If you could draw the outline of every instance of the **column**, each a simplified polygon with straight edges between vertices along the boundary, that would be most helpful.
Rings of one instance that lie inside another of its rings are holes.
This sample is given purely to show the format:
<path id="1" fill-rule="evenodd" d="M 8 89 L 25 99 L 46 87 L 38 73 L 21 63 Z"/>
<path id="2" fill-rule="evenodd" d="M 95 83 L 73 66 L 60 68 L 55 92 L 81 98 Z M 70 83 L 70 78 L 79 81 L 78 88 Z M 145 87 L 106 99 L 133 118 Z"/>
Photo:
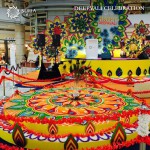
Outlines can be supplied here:
<path id="1" fill-rule="evenodd" d="M 0 0 L 0 7 L 2 7 L 2 0 Z"/>
<path id="2" fill-rule="evenodd" d="M 19 64 L 23 59 L 25 52 L 25 27 L 22 25 L 15 25 L 15 38 L 16 42 L 15 40 L 16 44 L 16 63 Z"/>

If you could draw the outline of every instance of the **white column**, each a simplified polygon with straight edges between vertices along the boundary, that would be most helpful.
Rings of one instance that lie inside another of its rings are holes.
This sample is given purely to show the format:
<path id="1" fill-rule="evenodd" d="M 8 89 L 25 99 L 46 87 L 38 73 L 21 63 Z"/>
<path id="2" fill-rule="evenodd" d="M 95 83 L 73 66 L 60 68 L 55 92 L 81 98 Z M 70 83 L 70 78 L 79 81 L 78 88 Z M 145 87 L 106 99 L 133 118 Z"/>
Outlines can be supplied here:
<path id="1" fill-rule="evenodd" d="M 21 62 L 23 58 L 23 56 L 25 53 L 25 27 L 22 25 L 16 25 L 15 28 L 15 33 L 16 47 L 16 60 L 17 64 Z"/>

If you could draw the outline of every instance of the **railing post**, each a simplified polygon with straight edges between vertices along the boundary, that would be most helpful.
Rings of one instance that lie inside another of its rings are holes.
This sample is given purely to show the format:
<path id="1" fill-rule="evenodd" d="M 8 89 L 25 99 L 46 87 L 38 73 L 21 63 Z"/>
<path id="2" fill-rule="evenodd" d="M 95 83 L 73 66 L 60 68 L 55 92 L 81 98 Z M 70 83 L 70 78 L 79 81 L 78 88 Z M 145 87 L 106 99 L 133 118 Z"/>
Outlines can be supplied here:
<path id="1" fill-rule="evenodd" d="M 13 89 L 14 87 L 14 71 L 15 69 L 13 65 L 13 67 Z"/>
<path id="2" fill-rule="evenodd" d="M 21 62 L 21 66 L 22 74 L 23 76 L 23 62 Z"/>
<path id="3" fill-rule="evenodd" d="M 32 61 L 30 61 L 30 70 L 32 73 L 32 66 L 31 68 L 32 64 Z"/>
<path id="4" fill-rule="evenodd" d="M 25 70 L 26 70 L 25 74 L 27 74 L 27 61 L 25 61 Z"/>
<path id="5" fill-rule="evenodd" d="M 144 143 L 140 143 L 140 150 L 146 150 L 146 144 Z"/>
<path id="6" fill-rule="evenodd" d="M 20 67 L 18 63 L 17 65 L 18 73 L 19 76 L 19 67 Z"/>
<path id="7" fill-rule="evenodd" d="M 3 69 L 2 71 L 2 75 L 3 79 L 2 77 L 3 81 L 2 80 L 3 84 L 3 97 L 5 100 L 6 96 L 6 91 L 5 87 L 6 89 L 5 82 L 5 74 Z"/>

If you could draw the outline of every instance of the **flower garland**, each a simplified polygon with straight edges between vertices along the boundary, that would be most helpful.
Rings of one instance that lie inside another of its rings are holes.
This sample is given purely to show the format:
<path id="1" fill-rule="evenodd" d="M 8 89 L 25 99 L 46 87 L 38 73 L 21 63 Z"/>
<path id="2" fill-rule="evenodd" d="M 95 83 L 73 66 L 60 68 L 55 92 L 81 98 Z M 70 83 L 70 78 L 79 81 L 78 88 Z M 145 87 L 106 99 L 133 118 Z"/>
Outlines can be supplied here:
<path id="1" fill-rule="evenodd" d="M 150 115 L 146 114 L 140 114 L 138 117 L 138 126 L 137 131 L 139 135 L 143 137 L 148 136 L 150 132 L 149 131 L 150 116 Z"/>
<path id="2" fill-rule="evenodd" d="M 15 146 L 10 146 L 6 144 L 0 143 L 0 149 L 3 150 L 26 150 L 24 148 Z M 40 150 L 38 149 L 33 149 L 36 150 Z"/>
<path id="3" fill-rule="evenodd" d="M 120 143 L 114 143 L 113 145 L 99 146 L 95 148 L 94 147 L 90 148 L 82 149 L 83 150 L 116 150 L 120 149 L 124 147 L 128 147 L 132 146 L 137 143 L 139 144 L 142 143 L 147 143 L 145 144 L 150 145 L 150 137 L 149 136 L 142 138 L 144 137 L 138 136 L 137 137 L 129 141 L 127 141 Z"/>
<path id="4" fill-rule="evenodd" d="M 27 129 L 27 127 L 20 123 L 18 123 L 21 128 L 28 132 L 28 133 L 33 134 L 37 136 L 41 136 L 45 138 L 58 138 L 56 139 L 60 138 L 64 138 L 68 136 L 70 134 L 59 135 L 55 135 L 40 133 L 34 131 L 29 129 Z M 108 128 L 101 131 L 95 133 L 83 134 L 73 134 L 74 137 L 80 137 L 85 138 L 83 137 L 93 136 L 97 135 L 97 134 L 102 136 L 103 134 L 104 136 L 104 133 L 110 134 L 110 132 L 112 132 L 116 127 L 117 123 L 113 126 Z M 125 123 L 121 121 L 120 121 L 122 125 L 126 128 L 137 128 L 137 124 L 135 123 L 136 124 L 131 124 Z M 4 129 L 12 130 L 14 127 L 14 125 L 10 127 L 7 126 L 2 124 L 2 123 L 0 124 L 3 128 Z"/>
<path id="5" fill-rule="evenodd" d="M 21 122 L 37 123 L 46 124 L 59 124 L 66 123 L 71 124 L 75 123 L 75 122 L 80 124 L 84 121 L 86 120 L 88 122 L 92 120 L 96 122 L 102 122 L 108 120 L 115 120 L 121 118 L 119 117 L 123 118 L 135 115 L 138 115 L 140 113 L 145 114 L 149 114 L 150 116 L 150 110 L 146 110 L 136 109 L 137 110 L 132 111 L 134 110 L 123 111 L 120 113 L 121 112 L 116 112 L 112 114 L 106 115 L 87 116 L 82 117 L 78 118 L 63 118 L 59 120 L 50 119 L 46 118 L 41 119 L 37 117 L 38 118 L 26 117 L 17 117 L 10 115 L 8 115 L 0 114 L 0 119 L 8 121 Z"/>
<path id="6" fill-rule="evenodd" d="M 139 143 L 137 144 L 143 143 L 147 143 L 145 144 L 150 145 L 150 137 L 148 136 L 144 137 L 138 136 L 137 137 L 129 141 L 127 141 L 120 143 L 115 144 L 117 143 L 112 144 L 114 145 L 99 146 L 95 148 L 94 147 L 82 149 L 83 150 L 116 150 L 124 147 L 128 147 L 133 146 L 133 145 Z M 25 149 L 20 147 L 14 146 L 9 146 L 5 144 L 0 143 L 0 149 L 5 150 L 23 150 Z M 38 150 L 40 149 L 36 149 L 34 150 Z"/>
<path id="7" fill-rule="evenodd" d="M 81 150 L 113 150 L 117 149 L 116 150 L 121 148 L 124 147 L 129 147 L 137 143 L 147 143 L 145 144 L 150 145 L 150 137 L 148 136 L 144 137 L 138 136 L 137 137 L 129 141 L 124 142 L 111 145 L 101 146 L 99 146 L 96 148 L 93 147 L 84 149 L 84 148 Z M 3 150 L 7 150 L 5 149 L 10 150 L 23 150 L 25 149 L 20 147 L 14 146 L 9 146 L 5 144 L 0 143 L 0 149 Z M 39 150 L 37 147 L 35 150 Z"/>
<path id="8" fill-rule="evenodd" d="M 132 117 L 133 115 L 146 114 L 150 115 L 150 110 L 147 110 L 138 109 L 134 110 L 131 110 L 119 112 L 116 112 L 112 114 L 106 115 L 87 116 L 82 117 L 78 118 L 64 118 L 57 120 L 45 118 L 42 119 L 29 117 L 16 117 L 16 116 L 0 114 L 0 119 L 7 121 L 21 122 L 37 123 L 46 124 L 58 124 L 67 123 L 71 124 L 75 122 L 81 124 L 85 119 L 88 123 L 88 121 L 92 120 L 96 122 L 102 122 L 108 120 L 115 120 L 121 118 L 130 117 L 128 116 Z M 20 91 L 16 90 L 14 94 L 10 97 L 7 99 L 1 101 L 0 103 L 1 107 L 4 103 L 5 102 L 9 101 L 10 99 L 16 95 L 21 93 Z"/>

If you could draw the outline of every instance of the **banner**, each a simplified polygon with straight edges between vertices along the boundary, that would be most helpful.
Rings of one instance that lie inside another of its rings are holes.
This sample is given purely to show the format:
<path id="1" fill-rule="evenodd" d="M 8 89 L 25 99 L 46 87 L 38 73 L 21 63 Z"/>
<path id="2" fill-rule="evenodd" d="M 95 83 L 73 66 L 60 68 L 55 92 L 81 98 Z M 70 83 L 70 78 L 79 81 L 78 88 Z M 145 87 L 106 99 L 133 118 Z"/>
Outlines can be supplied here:
<path id="1" fill-rule="evenodd" d="M 98 39 L 87 39 L 86 42 L 86 59 L 97 59 L 98 57 Z"/>
<path id="2" fill-rule="evenodd" d="M 103 12 L 101 16 L 99 16 L 98 24 L 98 28 L 102 29 L 101 30 L 101 33 L 100 34 L 102 38 L 102 40 L 100 44 L 100 48 L 103 52 L 107 52 L 108 50 L 108 45 L 113 43 L 110 41 L 112 41 L 114 37 L 117 32 L 119 23 L 119 16 L 118 14 L 114 14 L 111 10 L 103 10 Z M 105 50 L 104 48 L 105 46 Z"/>

